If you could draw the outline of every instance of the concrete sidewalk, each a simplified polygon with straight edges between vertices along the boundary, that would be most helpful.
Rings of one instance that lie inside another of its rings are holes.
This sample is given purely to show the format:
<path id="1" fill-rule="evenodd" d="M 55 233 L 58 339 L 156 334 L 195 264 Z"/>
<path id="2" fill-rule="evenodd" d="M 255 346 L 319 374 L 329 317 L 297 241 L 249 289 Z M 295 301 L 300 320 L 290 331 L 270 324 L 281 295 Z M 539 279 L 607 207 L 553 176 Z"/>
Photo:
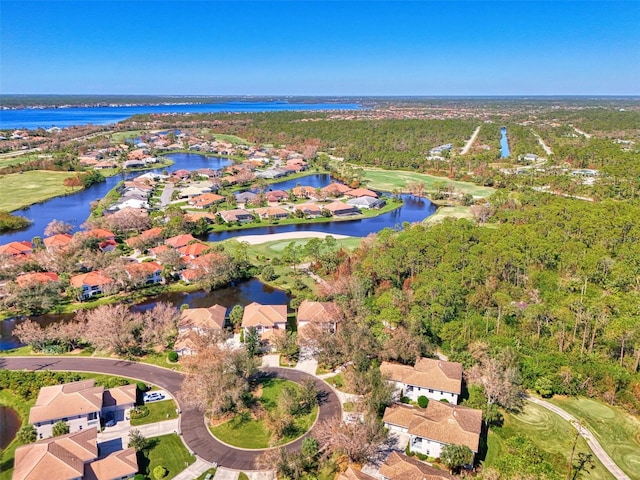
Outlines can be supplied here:
<path id="1" fill-rule="evenodd" d="M 188 467 L 173 478 L 175 480 L 192 480 L 196 479 L 201 475 L 208 470 L 213 467 L 213 465 L 197 457 L 195 462 Z M 216 477 L 217 479 L 217 472 Z"/>

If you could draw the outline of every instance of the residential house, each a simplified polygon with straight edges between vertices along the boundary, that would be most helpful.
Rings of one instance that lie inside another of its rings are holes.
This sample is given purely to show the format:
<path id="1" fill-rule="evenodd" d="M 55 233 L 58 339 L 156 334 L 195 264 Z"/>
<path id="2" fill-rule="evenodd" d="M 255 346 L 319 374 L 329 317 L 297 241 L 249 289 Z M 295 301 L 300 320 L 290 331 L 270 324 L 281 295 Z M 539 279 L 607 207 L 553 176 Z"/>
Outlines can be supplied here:
<path id="1" fill-rule="evenodd" d="M 383 480 L 454 480 L 457 478 L 445 471 L 435 467 L 414 457 L 412 457 L 393 451 L 380 467 L 379 472 Z"/>
<path id="2" fill-rule="evenodd" d="M 303 212 L 306 218 L 314 218 L 322 216 L 322 208 L 318 205 L 314 203 L 305 203 L 303 204 L 295 205 L 295 210 Z"/>
<path id="3" fill-rule="evenodd" d="M 113 453 L 102 459 L 89 463 L 85 469 L 85 473 L 84 480 L 124 480 L 134 478 L 138 471 L 137 456 L 135 448 L 128 448 Z"/>
<path id="4" fill-rule="evenodd" d="M 175 341 L 173 349 L 179 356 L 189 356 L 197 354 L 199 344 L 202 340 L 201 335 L 196 332 L 192 330 L 187 329 L 179 332 Z"/>
<path id="5" fill-rule="evenodd" d="M 25 257 L 33 253 L 33 246 L 30 242 L 24 241 L 14 241 L 4 245 L 0 245 L 0 255 L 6 255 L 16 257 Z"/>
<path id="6" fill-rule="evenodd" d="M 282 190 L 274 190 L 266 192 L 266 198 L 268 202 L 272 203 L 276 203 L 288 199 L 288 193 Z"/>
<path id="7" fill-rule="evenodd" d="M 448 444 L 467 445 L 475 455 L 479 449 L 480 436 L 482 432 L 482 411 L 470 408 L 432 400 L 428 404 L 426 409 L 400 404 L 396 404 L 385 409 L 383 420 L 385 427 L 392 431 L 396 431 L 409 434 L 409 447 L 411 451 L 434 457 L 440 457 L 442 448 Z"/>
<path id="8" fill-rule="evenodd" d="M 222 331 L 226 322 L 226 314 L 227 308 L 217 304 L 207 308 L 189 308 L 182 310 L 178 325 L 178 331 L 180 332 L 189 330 L 194 331 L 200 334 L 214 333 Z"/>
<path id="9" fill-rule="evenodd" d="M 240 193 L 236 193 L 235 195 L 236 199 L 236 203 L 239 205 L 245 205 L 254 201 L 255 201 L 258 196 L 257 194 L 250 192 L 244 192 Z"/>
<path id="10" fill-rule="evenodd" d="M 103 294 L 106 288 L 113 283 L 113 280 L 101 271 L 93 271 L 86 273 L 77 275 L 70 277 L 70 282 L 73 287 L 79 290 L 78 299 L 82 301 L 94 296 Z"/>
<path id="11" fill-rule="evenodd" d="M 162 237 L 163 233 L 163 229 L 159 227 L 155 227 L 144 231 L 140 233 L 141 234 L 130 238 L 124 241 L 130 248 L 135 248 L 141 245 L 147 244 L 151 244 L 159 242 Z"/>
<path id="12" fill-rule="evenodd" d="M 225 222 L 230 223 L 237 222 L 244 223 L 249 222 L 254 220 L 254 216 L 250 211 L 243 209 L 234 209 L 232 210 L 226 210 L 218 212 L 218 214 Z"/>
<path id="13" fill-rule="evenodd" d="M 20 287 L 25 287 L 35 283 L 39 283 L 44 284 L 52 282 L 59 282 L 59 278 L 57 272 L 35 272 L 33 273 L 28 273 L 17 276 L 15 280 Z"/>
<path id="14" fill-rule="evenodd" d="M 322 330 L 333 333 L 337 330 L 337 326 L 343 317 L 335 302 L 317 302 L 304 299 L 301 303 L 298 309 L 297 316 L 298 331 L 302 331 L 306 326 L 313 325 Z"/>
<path id="15" fill-rule="evenodd" d="M 321 189 L 327 196 L 332 197 L 339 197 L 343 195 L 348 191 L 352 190 L 351 188 L 343 184 L 337 183 L 331 183 L 331 184 Z"/>
<path id="16" fill-rule="evenodd" d="M 169 238 L 165 240 L 165 245 L 178 249 L 177 248 L 183 247 L 197 240 L 190 234 L 182 234 Z"/>
<path id="17" fill-rule="evenodd" d="M 377 480 L 376 477 L 367 474 L 353 468 L 353 467 L 349 466 L 345 471 L 339 474 L 335 480 Z"/>
<path id="18" fill-rule="evenodd" d="M 95 164 L 93 166 L 96 170 L 109 169 L 117 168 L 117 163 L 114 161 L 106 160 L 108 161 L 102 161 Z"/>
<path id="19" fill-rule="evenodd" d="M 130 280 L 137 285 L 151 285 L 164 283 L 164 279 L 162 275 L 163 266 L 156 262 L 143 262 L 139 263 L 130 263 L 124 267 Z"/>
<path id="20" fill-rule="evenodd" d="M 361 213 L 359 209 L 351 205 L 338 201 L 333 202 L 324 206 L 324 209 L 331 213 L 332 215 L 337 216 L 348 216 L 357 215 Z"/>
<path id="21" fill-rule="evenodd" d="M 241 326 L 244 330 L 246 335 L 250 327 L 255 327 L 257 331 L 263 339 L 268 340 L 274 333 L 274 331 L 286 332 L 287 320 L 287 305 L 264 305 L 254 302 L 245 307 Z"/>
<path id="22" fill-rule="evenodd" d="M 380 367 L 382 374 L 395 384 L 396 388 L 401 389 L 401 395 L 416 401 L 421 396 L 436 400 L 444 400 L 456 405 L 462 388 L 462 377 L 463 369 L 460 363 L 427 358 L 419 358 L 414 367 L 405 365 L 383 362 Z"/>
<path id="23" fill-rule="evenodd" d="M 199 256 L 198 258 L 184 257 L 185 264 L 186 268 L 180 272 L 180 278 L 184 281 L 188 283 L 199 280 L 209 274 L 211 270 L 216 268 L 215 265 L 224 258 L 217 253 L 213 252 Z"/>
<path id="24" fill-rule="evenodd" d="M 346 201 L 346 204 L 353 206 L 360 209 L 377 209 L 382 207 L 386 204 L 385 200 L 380 199 L 368 196 L 364 196 L 360 197 L 354 198 Z"/>
<path id="25" fill-rule="evenodd" d="M 345 192 L 344 195 L 353 198 L 361 197 L 366 196 L 376 198 L 378 198 L 378 194 L 368 189 L 362 188 L 358 188 L 356 189 L 352 189 Z"/>
<path id="26" fill-rule="evenodd" d="M 217 194 L 211 193 L 204 193 L 204 194 L 197 196 L 191 198 L 188 202 L 193 208 L 202 209 L 210 208 L 212 206 L 225 200 L 225 197 Z"/>
<path id="27" fill-rule="evenodd" d="M 211 248 L 209 245 L 199 242 L 194 242 L 179 248 L 177 248 L 178 252 L 183 256 L 188 257 L 194 259 L 202 256 L 205 252 Z"/>
<path id="28" fill-rule="evenodd" d="M 73 236 L 69 234 L 63 233 L 65 234 L 56 234 L 49 237 L 44 238 L 43 242 L 47 251 L 51 252 L 57 249 L 62 249 L 69 245 L 73 241 Z"/>
<path id="29" fill-rule="evenodd" d="M 312 187 L 308 186 L 297 186 L 292 189 L 293 195 L 298 198 L 306 198 L 308 199 L 315 198 L 316 194 L 316 189 Z"/>
<path id="30" fill-rule="evenodd" d="M 257 208 L 252 210 L 262 219 L 272 219 L 270 220 L 287 218 L 290 216 L 290 212 L 280 207 L 267 207 L 263 208 Z"/>
<path id="31" fill-rule="evenodd" d="M 130 160 L 125 160 L 122 164 L 123 169 L 128 169 L 143 168 L 146 166 L 146 162 L 144 159 L 136 160 L 138 159 L 134 159 Z"/>

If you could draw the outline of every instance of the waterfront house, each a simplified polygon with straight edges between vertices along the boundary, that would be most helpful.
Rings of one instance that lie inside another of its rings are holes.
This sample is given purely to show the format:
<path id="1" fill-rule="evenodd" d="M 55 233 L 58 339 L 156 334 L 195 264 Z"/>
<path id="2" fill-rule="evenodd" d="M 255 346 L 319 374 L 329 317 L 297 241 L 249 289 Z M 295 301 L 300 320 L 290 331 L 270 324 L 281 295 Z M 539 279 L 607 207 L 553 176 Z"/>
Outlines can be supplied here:
<path id="1" fill-rule="evenodd" d="M 274 330 L 285 332 L 287 324 L 287 305 L 264 305 L 254 302 L 245 307 L 241 326 L 244 330 L 246 335 L 250 327 L 254 327 L 264 340 L 272 335 Z"/>
<path id="2" fill-rule="evenodd" d="M 378 195 L 374 192 L 368 189 L 362 188 L 358 188 L 356 189 L 352 189 L 345 192 L 344 195 L 348 197 L 354 198 L 366 196 L 376 198 L 378 198 Z"/>
<path id="3" fill-rule="evenodd" d="M 268 202 L 275 203 L 288 199 L 288 193 L 282 190 L 274 190 L 266 192 L 266 198 Z"/>
<path id="4" fill-rule="evenodd" d="M 332 197 L 338 197 L 343 195 L 347 192 L 353 189 L 343 184 L 337 183 L 334 182 L 327 186 L 321 189 L 327 196 Z"/>
<path id="5" fill-rule="evenodd" d="M 162 274 L 163 267 L 158 262 L 143 262 L 141 263 L 131 263 L 125 266 L 125 270 L 130 280 L 137 285 L 152 285 L 165 283 Z"/>
<path id="6" fill-rule="evenodd" d="M 237 222 L 244 223 L 249 222 L 254 220 L 253 214 L 249 211 L 245 209 L 234 209 L 232 210 L 226 210 L 218 212 L 218 214 L 226 223 L 230 223 Z"/>
<path id="7" fill-rule="evenodd" d="M 239 205 L 246 205 L 247 203 L 251 203 L 256 200 L 256 199 L 258 195 L 254 193 L 250 192 L 241 192 L 243 193 L 239 193 L 235 194 L 236 199 L 236 203 Z"/>
<path id="8" fill-rule="evenodd" d="M 304 216 L 307 218 L 314 218 L 322 216 L 322 210 L 320 206 L 314 203 L 305 203 L 294 206 L 295 210 L 303 212 Z"/>
<path id="9" fill-rule="evenodd" d="M 415 401 L 421 396 L 436 400 L 445 400 L 456 405 L 462 388 L 462 377 L 463 369 L 460 363 L 420 357 L 414 366 L 402 365 L 383 361 L 380 367 L 382 374 L 388 378 L 400 391 L 400 395 Z"/>
<path id="10" fill-rule="evenodd" d="M 470 408 L 432 400 L 428 404 L 426 409 L 400 404 L 395 404 L 385 409 L 383 418 L 384 426 L 390 430 L 409 434 L 409 447 L 410 451 L 433 457 L 439 458 L 443 446 L 451 444 L 468 446 L 474 454 L 478 453 L 480 437 L 482 430 L 482 411 Z"/>
<path id="11" fill-rule="evenodd" d="M 76 275 L 71 277 L 70 280 L 71 285 L 78 290 L 78 300 L 83 301 L 94 296 L 103 294 L 106 288 L 113 283 L 113 280 L 101 271 L 92 271 L 87 273 Z"/>
<path id="12" fill-rule="evenodd" d="M 33 251 L 33 246 L 30 242 L 24 241 L 15 241 L 4 245 L 0 245 L 0 255 L 6 255 L 14 257 L 25 257 L 30 255 Z"/>
<path id="13" fill-rule="evenodd" d="M 310 199 L 315 197 L 316 193 L 316 189 L 312 187 L 308 186 L 297 186 L 292 189 L 293 195 L 297 198 L 303 198 Z"/>
<path id="14" fill-rule="evenodd" d="M 189 329 L 187 329 L 178 332 L 178 334 L 173 349 L 179 356 L 189 356 L 197 354 L 199 344 L 202 340 L 201 335 L 194 331 Z"/>
<path id="15" fill-rule="evenodd" d="M 385 200 L 380 199 L 368 196 L 363 196 L 361 197 L 353 198 L 346 201 L 346 204 L 353 206 L 357 208 L 372 209 L 377 209 L 383 207 L 385 204 Z"/>
<path id="16" fill-rule="evenodd" d="M 191 198 L 187 203 L 194 208 L 203 209 L 209 208 L 216 204 L 224 201 L 226 199 L 222 196 L 217 194 L 211 193 L 204 193 L 204 194 Z"/>
<path id="17" fill-rule="evenodd" d="M 199 242 L 194 242 L 179 248 L 177 248 L 178 252 L 184 257 L 188 257 L 194 259 L 202 256 L 205 252 L 211 248 L 209 245 Z"/>
<path id="18" fill-rule="evenodd" d="M 382 480 L 454 480 L 457 478 L 447 472 L 415 458 L 393 451 L 380 467 L 379 472 Z"/>
<path id="19" fill-rule="evenodd" d="M 47 251 L 50 252 L 60 249 L 62 249 L 70 244 L 73 240 L 73 236 L 64 232 L 63 234 L 56 234 L 49 237 L 44 238 L 43 242 Z"/>
<path id="20" fill-rule="evenodd" d="M 262 219 L 268 219 L 272 220 L 283 219 L 290 217 L 290 212 L 280 207 L 266 207 L 264 208 L 259 208 L 253 209 L 253 212 L 258 215 Z"/>
<path id="21" fill-rule="evenodd" d="M 357 215 L 361 213 L 359 209 L 351 205 L 338 201 L 333 202 L 324 206 L 324 209 L 330 213 L 335 216 L 348 216 Z"/>
<path id="22" fill-rule="evenodd" d="M 305 299 L 301 303 L 298 309 L 297 318 L 298 330 L 301 331 L 306 327 L 312 325 L 324 331 L 331 332 L 336 332 L 338 323 L 342 320 L 342 314 L 334 302 L 318 302 Z"/>

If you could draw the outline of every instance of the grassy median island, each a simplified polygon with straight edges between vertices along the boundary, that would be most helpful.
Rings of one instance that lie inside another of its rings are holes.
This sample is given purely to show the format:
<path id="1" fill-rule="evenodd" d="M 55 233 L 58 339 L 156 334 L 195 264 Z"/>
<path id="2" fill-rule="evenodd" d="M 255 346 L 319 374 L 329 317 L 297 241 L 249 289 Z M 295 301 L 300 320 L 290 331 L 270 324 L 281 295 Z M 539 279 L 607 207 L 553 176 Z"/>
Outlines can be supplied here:
<path id="1" fill-rule="evenodd" d="M 280 397 L 285 394 L 285 389 L 291 389 L 299 393 L 301 387 L 294 382 L 277 378 L 267 378 L 260 381 L 254 393 L 254 401 L 251 408 L 237 414 L 222 424 L 210 426 L 210 430 L 215 437 L 230 445 L 242 448 L 253 449 L 262 449 L 291 442 L 305 433 L 311 428 L 318 414 L 318 407 L 314 406 L 308 413 L 294 414 L 291 426 L 285 430 L 284 434 L 278 441 L 273 442 L 273 433 L 270 428 L 271 419 L 280 414 L 279 404 Z"/>
<path id="2" fill-rule="evenodd" d="M 622 470 L 633 479 L 640 479 L 640 420 L 618 408 L 606 404 L 596 400 L 584 397 L 560 397 L 556 396 L 549 401 L 568 412 L 578 419 L 583 421 L 585 426 L 594 434 L 605 451 Z"/>
<path id="3" fill-rule="evenodd" d="M 136 416 L 132 411 L 130 422 L 131 426 L 137 426 L 164 421 L 177 418 L 177 407 L 174 401 L 170 399 L 166 400 L 153 402 L 147 402 L 142 406 L 135 408 L 140 412 L 140 416 Z"/>
<path id="4" fill-rule="evenodd" d="M 63 182 L 67 179 L 77 177 L 78 172 L 64 172 L 54 171 L 34 170 L 21 173 L 4 175 L 0 177 L 0 210 L 9 212 L 30 206 L 31 205 L 58 196 L 70 194 L 82 189 L 82 187 L 70 187 L 64 186 Z"/>
<path id="5" fill-rule="evenodd" d="M 516 415 L 505 413 L 503 426 L 499 428 L 492 427 L 488 436 L 488 452 L 482 467 L 487 468 L 500 464 L 503 471 L 505 467 L 514 469 L 514 474 L 521 468 L 533 468 L 532 454 L 537 461 L 540 457 L 550 464 L 554 471 L 566 477 L 571 450 L 576 437 L 577 430 L 569 423 L 554 413 L 527 401 L 522 412 Z M 588 474 L 583 477 L 592 480 L 613 480 L 614 478 L 593 455 L 593 469 L 588 469 Z M 526 441 L 528 450 L 525 456 L 512 453 L 514 449 L 513 442 L 516 437 L 523 437 Z M 592 453 L 586 442 L 583 438 L 579 438 L 576 447 L 574 463 L 579 453 Z M 536 472 L 522 472 L 536 475 L 544 471 L 540 465 L 541 470 Z"/>

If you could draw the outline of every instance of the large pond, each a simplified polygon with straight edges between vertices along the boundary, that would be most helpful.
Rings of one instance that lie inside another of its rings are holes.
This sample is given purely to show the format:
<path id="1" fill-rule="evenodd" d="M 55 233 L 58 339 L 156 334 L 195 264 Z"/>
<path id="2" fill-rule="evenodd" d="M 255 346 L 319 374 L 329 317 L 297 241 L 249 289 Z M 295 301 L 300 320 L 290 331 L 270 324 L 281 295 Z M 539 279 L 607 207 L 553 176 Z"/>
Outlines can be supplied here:
<path id="1" fill-rule="evenodd" d="M 12 441 L 17 433 L 21 425 L 19 417 L 16 411 L 6 406 L 0 405 L 0 450 L 4 450 Z"/>
<path id="2" fill-rule="evenodd" d="M 208 307 L 215 304 L 219 304 L 231 309 L 235 305 L 245 306 L 253 302 L 265 304 L 289 304 L 292 297 L 284 291 L 270 287 L 255 277 L 211 292 L 200 291 L 192 292 L 174 292 L 162 294 L 132 307 L 137 310 L 146 310 L 152 308 L 157 302 L 167 302 L 178 308 L 185 303 L 191 308 Z M 20 320 L 5 320 L 0 323 L 0 351 L 19 347 L 20 343 L 11 333 L 13 328 Z M 42 326 L 46 326 L 56 322 L 73 320 L 74 314 L 51 315 L 34 316 L 30 318 Z"/>
<path id="3" fill-rule="evenodd" d="M 501 131 L 500 129 L 501 135 L 500 141 L 501 149 L 501 158 L 506 158 L 510 156 L 510 151 L 506 127 L 501 127 Z"/>

